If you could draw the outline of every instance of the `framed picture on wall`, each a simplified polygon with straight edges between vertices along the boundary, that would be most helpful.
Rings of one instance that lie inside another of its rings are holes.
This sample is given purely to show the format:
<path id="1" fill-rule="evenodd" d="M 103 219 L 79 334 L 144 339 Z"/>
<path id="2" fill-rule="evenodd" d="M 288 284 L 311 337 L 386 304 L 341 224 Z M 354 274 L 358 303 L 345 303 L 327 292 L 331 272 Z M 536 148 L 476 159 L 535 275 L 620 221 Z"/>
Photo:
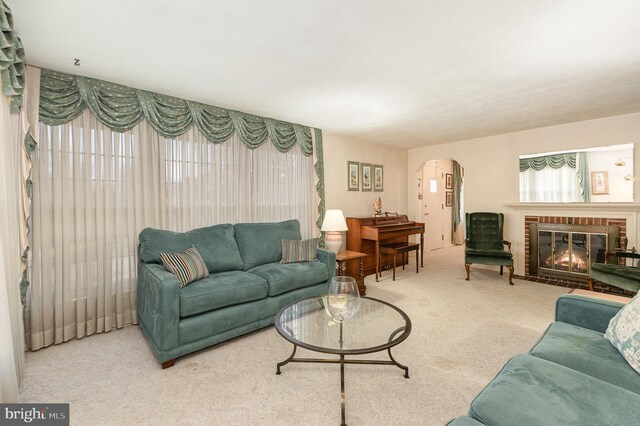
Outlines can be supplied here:
<path id="1" fill-rule="evenodd" d="M 383 190 L 383 179 L 384 181 L 383 172 L 383 166 L 381 165 L 373 165 L 373 180 L 374 178 L 373 187 L 374 191 L 378 192 L 382 192 Z"/>
<path id="2" fill-rule="evenodd" d="M 360 163 L 361 171 L 361 191 L 372 191 L 372 165 L 369 163 Z"/>
<path id="3" fill-rule="evenodd" d="M 446 195 L 445 202 L 446 207 L 451 207 L 452 205 L 452 191 L 446 191 Z"/>
<path id="4" fill-rule="evenodd" d="M 591 193 L 594 195 L 604 195 L 609 194 L 608 181 L 608 171 L 595 171 L 591 173 Z"/>
<path id="5" fill-rule="evenodd" d="M 453 175 L 448 173 L 446 174 L 445 185 L 446 189 L 453 189 Z"/>
<path id="6" fill-rule="evenodd" d="M 348 191 L 359 191 L 360 187 L 360 177 L 359 170 L 360 166 L 358 162 L 348 161 L 347 164 L 347 187 Z"/>

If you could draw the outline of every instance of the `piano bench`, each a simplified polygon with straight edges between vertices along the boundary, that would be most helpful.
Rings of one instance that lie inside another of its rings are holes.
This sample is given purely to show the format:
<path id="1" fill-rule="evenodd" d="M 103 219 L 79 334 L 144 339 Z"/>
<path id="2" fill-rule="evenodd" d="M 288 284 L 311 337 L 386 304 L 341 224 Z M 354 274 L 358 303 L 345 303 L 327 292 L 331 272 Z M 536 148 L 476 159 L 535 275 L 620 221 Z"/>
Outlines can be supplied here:
<path id="1" fill-rule="evenodd" d="M 385 254 L 389 254 L 393 255 L 393 279 L 395 282 L 395 271 L 397 260 L 397 255 L 400 254 L 402 255 L 402 266 L 404 271 L 405 259 L 405 254 L 415 250 L 416 256 L 416 273 L 419 273 L 418 266 L 418 252 L 421 245 L 417 243 L 399 242 L 400 243 L 395 243 L 383 245 L 380 245 L 379 249 L 380 255 Z M 380 258 L 377 263 L 380 265 Z M 381 276 L 381 271 L 379 271 L 379 272 Z"/>

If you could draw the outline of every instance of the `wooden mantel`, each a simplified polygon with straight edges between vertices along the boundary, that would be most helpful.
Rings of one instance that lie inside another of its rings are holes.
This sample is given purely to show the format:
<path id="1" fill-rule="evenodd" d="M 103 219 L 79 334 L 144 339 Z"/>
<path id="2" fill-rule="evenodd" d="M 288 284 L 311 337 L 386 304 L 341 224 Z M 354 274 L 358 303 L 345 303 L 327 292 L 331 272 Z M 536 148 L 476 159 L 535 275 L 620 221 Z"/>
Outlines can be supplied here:
<path id="1" fill-rule="evenodd" d="M 541 203 L 516 202 L 512 203 L 505 203 L 504 205 L 518 211 L 523 210 L 540 212 L 541 211 L 574 213 L 595 212 L 617 212 L 621 213 L 634 212 L 640 212 L 640 203 L 554 203 Z"/>

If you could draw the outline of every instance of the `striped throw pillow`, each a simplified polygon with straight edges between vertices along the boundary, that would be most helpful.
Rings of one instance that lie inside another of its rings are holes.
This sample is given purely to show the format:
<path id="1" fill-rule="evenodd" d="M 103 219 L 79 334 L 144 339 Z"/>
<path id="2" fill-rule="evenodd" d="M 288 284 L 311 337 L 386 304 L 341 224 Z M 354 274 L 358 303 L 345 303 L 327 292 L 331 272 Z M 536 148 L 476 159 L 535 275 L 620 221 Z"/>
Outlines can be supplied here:
<path id="1" fill-rule="evenodd" d="M 176 275 L 180 283 L 180 288 L 184 287 L 190 283 L 209 276 L 207 268 L 200 254 L 194 245 L 183 253 L 159 253 L 160 258 L 165 268 L 169 271 Z"/>
<path id="2" fill-rule="evenodd" d="M 315 239 L 301 240 L 282 240 L 282 259 L 279 263 L 288 263 L 308 261 L 317 261 L 316 255 L 319 242 L 319 238 L 313 238 Z"/>

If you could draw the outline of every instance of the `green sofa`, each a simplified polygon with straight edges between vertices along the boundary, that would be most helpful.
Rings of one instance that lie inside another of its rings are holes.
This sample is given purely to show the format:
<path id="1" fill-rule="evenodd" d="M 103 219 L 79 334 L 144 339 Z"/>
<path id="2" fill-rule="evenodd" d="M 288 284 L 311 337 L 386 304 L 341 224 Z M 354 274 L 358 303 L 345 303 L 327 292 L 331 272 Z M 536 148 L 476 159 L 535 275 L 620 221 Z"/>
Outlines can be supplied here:
<path id="1" fill-rule="evenodd" d="M 640 425 L 640 375 L 627 363 L 619 352 L 603 336 L 610 320 L 623 305 L 616 302 L 569 294 L 558 298 L 556 306 L 556 320 L 527 354 L 520 354 L 513 357 L 474 400 L 467 415 L 453 420 L 450 425 L 587 425 Z"/>
<path id="2" fill-rule="evenodd" d="M 596 281 L 612 286 L 633 292 L 638 292 L 640 289 L 640 262 L 635 266 L 625 266 L 616 264 L 596 263 L 591 265 L 588 283 L 590 290 L 593 290 L 593 282 Z"/>
<path id="3" fill-rule="evenodd" d="M 325 294 L 336 269 L 335 253 L 318 248 L 318 262 L 279 263 L 282 257 L 281 240 L 286 239 L 301 239 L 300 226 L 296 219 L 277 223 L 222 224 L 198 229 L 183 233 L 147 228 L 140 232 L 137 298 L 137 313 L 139 324 L 163 368 L 173 366 L 176 358 L 273 324 L 277 312 L 285 305 L 306 298 Z M 160 260 L 159 252 L 182 252 L 193 245 L 198 249 L 210 273 L 208 277 L 180 288 L 177 277 L 164 268 Z"/>

